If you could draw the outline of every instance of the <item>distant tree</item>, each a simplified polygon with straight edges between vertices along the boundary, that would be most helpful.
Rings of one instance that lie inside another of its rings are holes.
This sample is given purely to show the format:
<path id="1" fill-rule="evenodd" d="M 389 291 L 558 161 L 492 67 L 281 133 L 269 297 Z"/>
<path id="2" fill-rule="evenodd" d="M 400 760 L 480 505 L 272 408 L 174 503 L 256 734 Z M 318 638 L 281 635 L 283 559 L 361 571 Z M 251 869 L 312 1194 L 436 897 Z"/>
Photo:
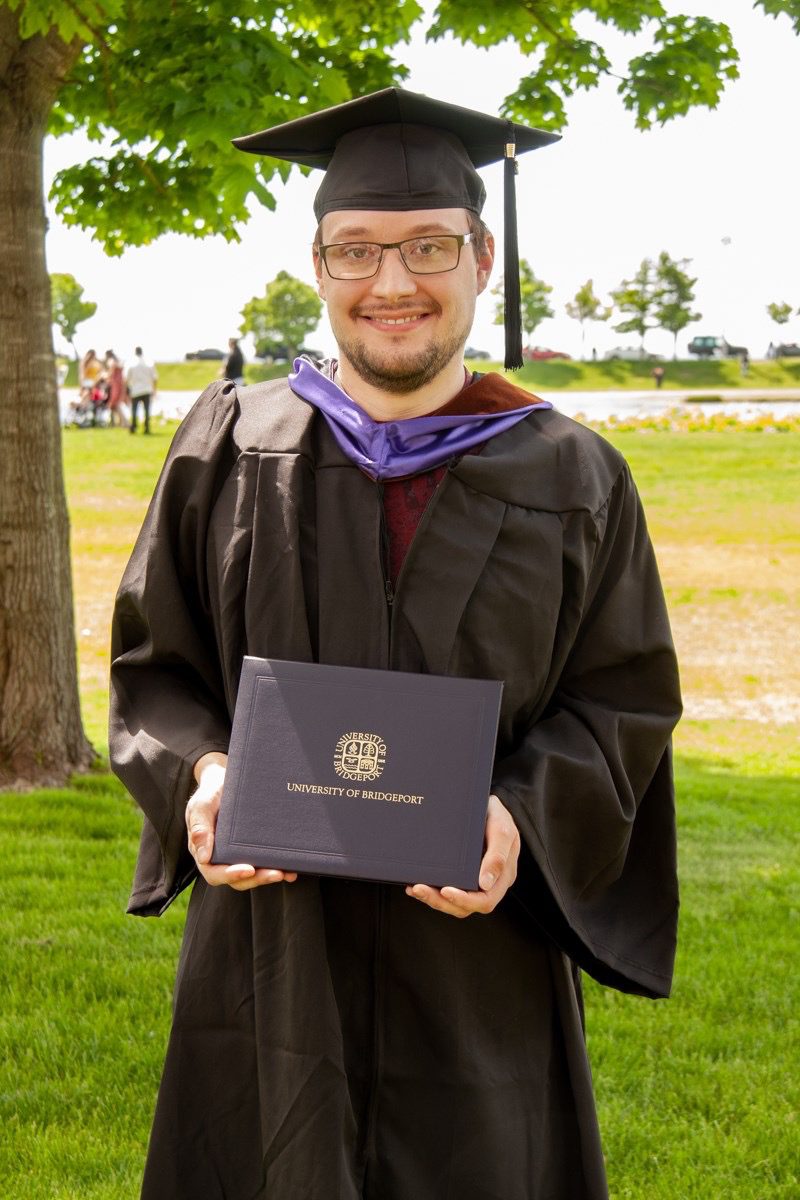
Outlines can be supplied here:
<path id="1" fill-rule="evenodd" d="M 246 303 L 242 311 L 241 333 L 253 335 L 256 345 L 256 353 L 261 356 L 274 353 L 278 346 L 286 347 L 286 356 L 291 360 L 302 346 L 307 336 L 312 333 L 319 323 L 322 312 L 322 303 L 315 289 L 284 271 L 280 271 L 274 280 L 268 284 L 264 297 L 254 297 Z"/>
<path id="2" fill-rule="evenodd" d="M 656 305 L 654 317 L 657 326 L 667 330 L 673 334 L 673 359 L 677 358 L 677 335 L 689 324 L 701 319 L 702 313 L 692 312 L 691 305 L 694 300 L 694 289 L 697 279 L 690 277 L 686 269 L 690 263 L 689 259 L 672 260 L 667 251 L 661 251 L 656 267 Z"/>
<path id="3" fill-rule="evenodd" d="M 658 302 L 657 293 L 657 274 L 655 265 L 652 260 L 644 259 L 632 279 L 622 281 L 619 288 L 611 293 L 615 305 L 621 314 L 630 314 L 626 319 L 613 327 L 618 331 L 636 333 L 640 336 L 642 352 L 644 350 L 644 339 L 647 331 L 657 326 L 653 319 Z"/>
<path id="4" fill-rule="evenodd" d="M 787 324 L 792 314 L 792 308 L 791 304 L 784 302 L 773 302 L 766 305 L 766 310 L 771 320 L 780 326 Z M 800 309 L 798 309 L 798 315 L 800 315 Z"/>
<path id="5" fill-rule="evenodd" d="M 565 309 L 569 317 L 580 321 L 581 331 L 582 357 L 585 357 L 584 349 L 585 345 L 585 321 L 602 322 L 606 321 L 611 317 L 612 307 L 604 305 L 594 292 L 593 287 L 593 280 L 589 279 L 577 291 L 572 301 L 567 302 Z"/>
<path id="6" fill-rule="evenodd" d="M 72 348 L 76 363 L 79 357 L 73 338 L 79 325 L 94 315 L 97 309 L 97 303 L 83 300 L 83 288 L 71 274 L 55 273 L 50 275 L 51 294 L 52 322 Z"/>
<path id="7" fill-rule="evenodd" d="M 522 258 L 519 262 L 521 322 L 526 339 L 531 335 L 542 321 L 555 315 L 547 298 L 553 290 L 552 286 L 538 279 L 528 261 Z M 504 324 L 504 307 L 503 296 L 504 284 L 502 278 L 491 294 L 499 298 L 496 305 L 494 323 L 498 325 Z"/>

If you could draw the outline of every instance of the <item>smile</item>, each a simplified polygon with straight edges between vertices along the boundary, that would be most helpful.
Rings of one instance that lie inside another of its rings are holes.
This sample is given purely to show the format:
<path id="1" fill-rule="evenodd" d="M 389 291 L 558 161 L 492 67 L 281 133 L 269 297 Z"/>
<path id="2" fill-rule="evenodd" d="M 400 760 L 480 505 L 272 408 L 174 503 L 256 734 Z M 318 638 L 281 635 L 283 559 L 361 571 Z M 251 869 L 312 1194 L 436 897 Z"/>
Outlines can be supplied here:
<path id="1" fill-rule="evenodd" d="M 357 315 L 361 318 L 377 325 L 395 328 L 416 324 L 433 315 L 427 311 L 415 314 L 397 317 L 384 316 L 379 314 L 363 313 Z"/>

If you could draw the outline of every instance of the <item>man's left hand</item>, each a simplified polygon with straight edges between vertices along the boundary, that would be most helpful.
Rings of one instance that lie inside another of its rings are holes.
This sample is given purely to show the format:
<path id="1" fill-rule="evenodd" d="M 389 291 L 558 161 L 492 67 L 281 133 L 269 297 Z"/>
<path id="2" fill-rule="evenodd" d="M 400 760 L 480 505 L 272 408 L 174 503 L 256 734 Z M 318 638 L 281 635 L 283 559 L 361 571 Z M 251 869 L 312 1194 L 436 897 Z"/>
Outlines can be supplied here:
<path id="1" fill-rule="evenodd" d="M 479 873 L 480 891 L 467 891 L 448 886 L 438 889 L 422 883 L 405 888 L 408 895 L 443 913 L 461 918 L 477 913 L 488 914 L 494 910 L 515 880 L 520 849 L 520 835 L 510 814 L 497 796 L 491 795 L 489 799 L 485 831 L 485 850 Z"/>

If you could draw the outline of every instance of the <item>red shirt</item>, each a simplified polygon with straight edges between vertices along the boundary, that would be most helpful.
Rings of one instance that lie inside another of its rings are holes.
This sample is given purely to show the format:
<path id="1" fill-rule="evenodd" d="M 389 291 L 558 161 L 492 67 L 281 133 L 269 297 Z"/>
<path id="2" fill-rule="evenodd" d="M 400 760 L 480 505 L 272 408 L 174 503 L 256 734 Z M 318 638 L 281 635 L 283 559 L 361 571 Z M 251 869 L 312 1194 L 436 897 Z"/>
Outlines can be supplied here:
<path id="1" fill-rule="evenodd" d="M 389 580 L 395 585 L 407 552 L 426 507 L 447 470 L 447 464 L 437 467 L 416 475 L 385 481 L 383 487 L 383 501 L 388 543 L 388 560 Z M 487 374 L 469 383 L 453 399 L 430 415 L 461 415 L 509 411 L 532 404 L 537 398 L 496 374 Z M 479 453 L 485 443 L 473 448 L 469 453 Z"/>

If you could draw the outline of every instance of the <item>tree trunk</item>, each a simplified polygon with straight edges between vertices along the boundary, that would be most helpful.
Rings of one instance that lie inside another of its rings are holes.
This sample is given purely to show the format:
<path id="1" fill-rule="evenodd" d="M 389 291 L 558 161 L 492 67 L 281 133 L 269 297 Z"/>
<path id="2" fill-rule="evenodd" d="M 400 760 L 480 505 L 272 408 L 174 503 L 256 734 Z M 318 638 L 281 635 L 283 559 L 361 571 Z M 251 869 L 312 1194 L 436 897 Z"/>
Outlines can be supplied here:
<path id="1" fill-rule="evenodd" d="M 59 86 L 80 51 L 80 44 L 67 45 L 53 34 L 21 41 L 18 31 L 18 14 L 0 6 L 0 144 L 3 148 L 3 168 L 0 174 L 0 574 L 0 787 L 60 781 L 91 764 L 94 755 L 82 728 L 79 705 L 67 510 L 63 476 L 55 362 L 52 340 L 49 279 L 45 261 L 45 219 L 41 150 L 48 116 Z"/>

